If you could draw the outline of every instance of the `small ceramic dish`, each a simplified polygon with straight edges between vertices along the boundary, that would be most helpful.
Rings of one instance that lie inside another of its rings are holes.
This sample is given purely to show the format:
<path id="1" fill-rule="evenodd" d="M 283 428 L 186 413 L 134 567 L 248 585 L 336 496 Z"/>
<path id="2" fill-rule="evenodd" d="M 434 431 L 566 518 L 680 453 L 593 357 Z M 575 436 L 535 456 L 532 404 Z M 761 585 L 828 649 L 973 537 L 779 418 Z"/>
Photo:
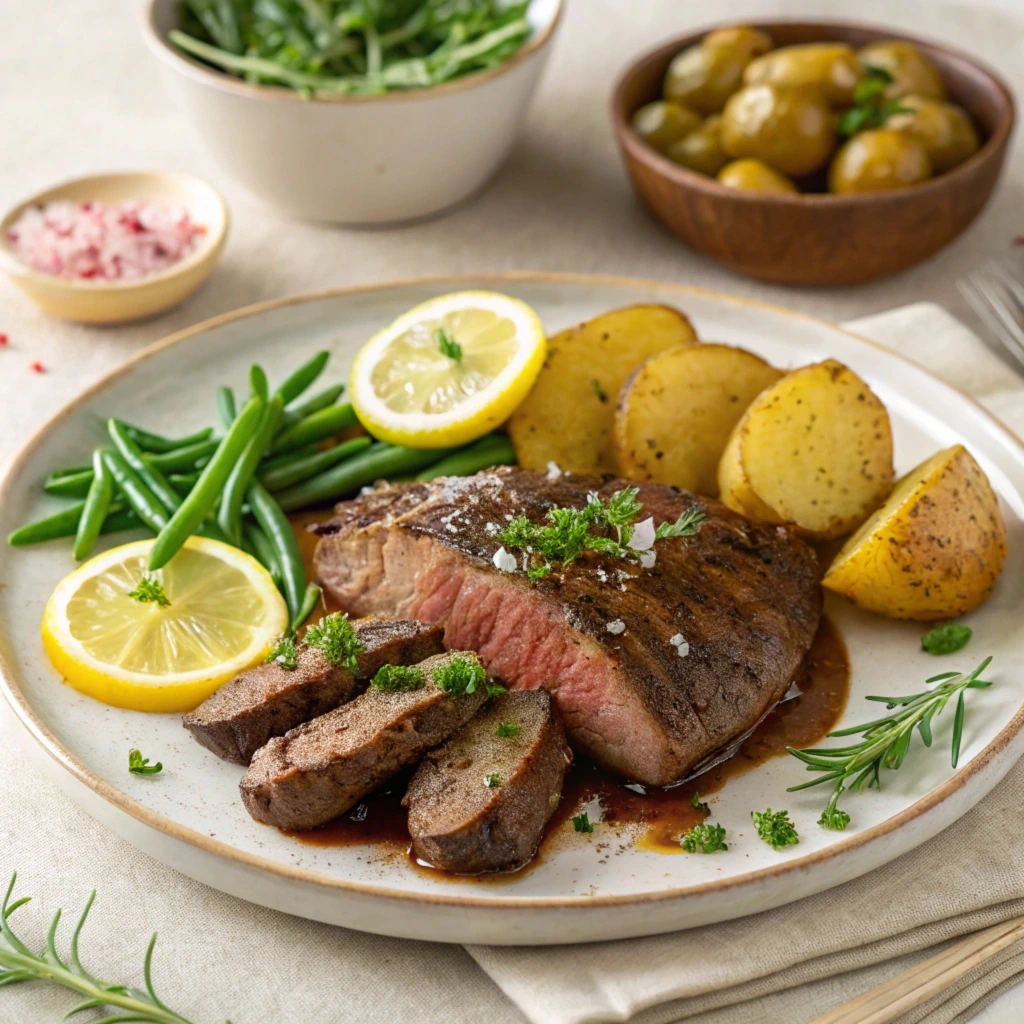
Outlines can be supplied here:
<path id="1" fill-rule="evenodd" d="M 527 16 L 534 31 L 524 45 L 499 66 L 434 86 L 367 96 L 308 97 L 283 86 L 250 83 L 195 60 L 169 43 L 169 33 L 179 25 L 179 0 L 148 0 L 143 17 L 143 34 L 161 67 L 165 80 L 208 149 L 238 182 L 282 213 L 304 220 L 356 226 L 378 226 L 415 220 L 441 213 L 478 192 L 494 175 L 510 153 L 548 56 L 565 0 L 532 0 Z"/>
<path id="2" fill-rule="evenodd" d="M 999 178 L 1014 122 L 1014 100 L 1002 78 L 970 58 L 943 46 L 888 29 L 841 23 L 765 22 L 755 26 L 769 32 L 777 46 L 826 41 L 847 42 L 856 48 L 878 39 L 900 39 L 914 44 L 940 72 L 952 100 L 966 109 L 980 129 L 984 140 L 980 149 L 958 168 L 920 184 L 895 191 L 845 195 L 819 193 L 773 194 L 738 191 L 678 165 L 646 144 L 632 129 L 629 118 L 642 105 L 658 97 L 668 64 L 679 51 L 700 40 L 708 30 L 673 39 L 632 63 L 620 77 L 612 98 L 612 119 L 620 150 L 635 190 L 657 219 L 688 245 L 739 273 L 782 284 L 821 286 L 859 283 L 902 271 L 931 256 L 955 239 L 984 208 Z"/>
<path id="3" fill-rule="evenodd" d="M 224 245 L 229 225 L 229 212 L 224 200 L 210 185 L 188 175 L 168 172 L 126 172 L 100 174 L 74 179 L 35 194 L 9 210 L 0 221 L 0 266 L 17 286 L 47 314 L 79 322 L 106 324 L 136 320 L 164 311 L 190 296 L 210 274 Z M 136 279 L 118 281 L 84 280 L 58 277 L 33 269 L 15 255 L 8 231 L 26 209 L 62 199 L 78 202 L 96 201 L 114 203 L 135 199 L 161 205 L 184 207 L 205 232 L 194 251 L 167 269 Z"/>

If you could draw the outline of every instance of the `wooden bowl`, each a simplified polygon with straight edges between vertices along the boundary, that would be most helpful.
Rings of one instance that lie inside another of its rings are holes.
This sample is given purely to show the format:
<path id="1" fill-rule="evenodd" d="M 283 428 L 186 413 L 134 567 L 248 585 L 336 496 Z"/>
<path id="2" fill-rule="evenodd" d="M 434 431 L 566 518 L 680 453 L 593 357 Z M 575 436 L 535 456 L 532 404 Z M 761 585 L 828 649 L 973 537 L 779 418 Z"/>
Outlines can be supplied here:
<path id="1" fill-rule="evenodd" d="M 672 58 L 682 49 L 699 41 L 709 29 L 674 39 L 633 63 L 619 80 L 612 96 L 612 117 L 621 153 L 636 191 L 657 218 L 691 247 L 740 273 L 772 282 L 794 285 L 836 285 L 862 282 L 903 271 L 941 250 L 970 224 L 987 202 L 999 177 L 1014 121 L 1014 100 L 1004 80 L 968 57 L 940 45 L 881 28 L 842 23 L 765 22 L 756 26 L 769 32 L 778 46 L 832 40 L 859 47 L 873 40 L 898 38 L 915 44 L 940 70 L 951 99 L 969 111 L 985 140 L 979 151 L 957 168 L 920 185 L 893 192 L 847 196 L 823 194 L 776 195 L 740 192 L 675 164 L 642 141 L 631 129 L 630 116 L 643 104 L 659 98 L 664 74 Z"/>

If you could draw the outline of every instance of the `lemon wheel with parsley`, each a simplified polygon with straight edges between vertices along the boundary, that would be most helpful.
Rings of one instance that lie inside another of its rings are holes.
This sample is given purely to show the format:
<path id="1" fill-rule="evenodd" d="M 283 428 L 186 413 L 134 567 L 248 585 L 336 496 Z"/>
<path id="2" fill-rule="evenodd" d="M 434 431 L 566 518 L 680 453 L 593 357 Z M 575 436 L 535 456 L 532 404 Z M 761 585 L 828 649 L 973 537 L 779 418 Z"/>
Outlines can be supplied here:
<path id="1" fill-rule="evenodd" d="M 85 563 L 58 583 L 46 607 L 41 628 L 44 647 L 52 664 L 73 688 L 106 703 L 139 711 L 180 712 L 193 709 L 227 680 L 262 660 L 288 626 L 288 610 L 269 573 L 250 555 L 225 543 L 193 536 L 164 568 L 153 574 L 145 573 L 153 540 L 138 541 L 109 550 Z"/>
<path id="2" fill-rule="evenodd" d="M 410 310 L 368 341 L 355 357 L 350 375 L 349 398 L 361 422 L 377 439 L 414 448 L 445 448 L 469 443 L 500 426 L 526 397 L 543 365 L 548 344 L 539 317 L 526 303 L 507 295 L 483 291 L 466 291 L 439 296 Z"/>

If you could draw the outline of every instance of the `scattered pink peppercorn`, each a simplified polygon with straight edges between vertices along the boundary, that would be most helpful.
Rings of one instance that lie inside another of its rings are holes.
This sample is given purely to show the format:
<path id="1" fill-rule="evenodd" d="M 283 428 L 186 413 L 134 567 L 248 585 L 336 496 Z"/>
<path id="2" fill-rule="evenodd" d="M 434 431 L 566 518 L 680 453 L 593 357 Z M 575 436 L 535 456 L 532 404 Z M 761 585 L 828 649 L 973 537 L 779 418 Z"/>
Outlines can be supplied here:
<path id="1" fill-rule="evenodd" d="M 4 333 L 0 333 L 0 347 L 6 346 L 9 341 L 8 335 Z"/>
<path id="2" fill-rule="evenodd" d="M 29 368 L 34 372 L 40 374 L 46 372 L 42 363 L 38 361 L 35 361 L 31 363 Z"/>

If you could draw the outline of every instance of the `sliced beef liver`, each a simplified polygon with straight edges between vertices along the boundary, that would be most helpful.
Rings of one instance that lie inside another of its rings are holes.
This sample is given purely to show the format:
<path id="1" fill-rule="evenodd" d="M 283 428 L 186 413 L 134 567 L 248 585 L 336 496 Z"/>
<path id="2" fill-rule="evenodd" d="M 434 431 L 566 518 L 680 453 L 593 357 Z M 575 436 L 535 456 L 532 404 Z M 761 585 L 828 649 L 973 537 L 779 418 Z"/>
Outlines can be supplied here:
<path id="1" fill-rule="evenodd" d="M 409 809 L 408 825 L 416 857 L 437 868 L 463 874 L 517 870 L 535 855 L 546 823 L 559 802 L 564 774 L 572 758 L 561 726 L 554 715 L 550 698 L 545 690 L 516 691 L 497 697 L 443 746 L 427 754 L 411 779 L 404 802 Z M 501 726 L 510 726 L 516 735 L 502 735 Z"/>
<path id="2" fill-rule="evenodd" d="M 240 785 L 242 800 L 251 815 L 258 820 L 282 828 L 302 830 L 315 828 L 337 817 L 405 767 L 415 764 L 428 750 L 444 741 L 474 716 L 488 698 L 485 685 L 472 694 L 455 696 L 436 686 L 430 676 L 434 669 L 455 657 L 476 659 L 476 654 L 457 652 L 431 657 L 420 664 L 425 680 L 420 690 L 388 692 L 370 689 L 355 700 L 273 739 L 257 751 Z"/>
<path id="3" fill-rule="evenodd" d="M 183 724 L 200 744 L 227 760 L 248 766 L 254 753 L 269 740 L 356 697 L 365 687 L 365 679 L 372 677 L 383 664 L 413 664 L 443 651 L 443 629 L 422 622 L 403 620 L 368 619 L 353 623 L 365 649 L 358 657 L 359 677 L 355 677 L 346 669 L 333 665 L 319 650 L 300 648 L 295 669 L 290 671 L 275 663 L 260 665 L 231 680 L 193 711 L 183 716 Z"/>
<path id="4" fill-rule="evenodd" d="M 654 567 L 589 551 L 570 566 L 532 583 L 523 571 L 499 572 L 492 561 L 501 543 L 496 534 L 514 514 L 541 524 L 552 506 L 583 507 L 591 490 L 605 499 L 635 482 L 567 474 L 549 480 L 547 474 L 503 467 L 467 478 L 443 478 L 427 484 L 400 484 L 339 505 L 336 518 L 321 527 L 315 559 L 317 576 L 333 599 L 353 614 L 384 614 L 443 623 L 447 647 L 476 650 L 488 671 L 516 689 L 549 688 L 572 742 L 609 767 L 639 782 L 665 786 L 685 776 L 689 768 L 749 729 L 785 693 L 814 636 L 822 607 L 816 553 L 785 527 L 749 521 L 717 503 L 659 484 L 639 483 L 639 498 L 656 524 L 671 521 L 700 501 L 708 514 L 696 536 L 659 540 Z"/>

